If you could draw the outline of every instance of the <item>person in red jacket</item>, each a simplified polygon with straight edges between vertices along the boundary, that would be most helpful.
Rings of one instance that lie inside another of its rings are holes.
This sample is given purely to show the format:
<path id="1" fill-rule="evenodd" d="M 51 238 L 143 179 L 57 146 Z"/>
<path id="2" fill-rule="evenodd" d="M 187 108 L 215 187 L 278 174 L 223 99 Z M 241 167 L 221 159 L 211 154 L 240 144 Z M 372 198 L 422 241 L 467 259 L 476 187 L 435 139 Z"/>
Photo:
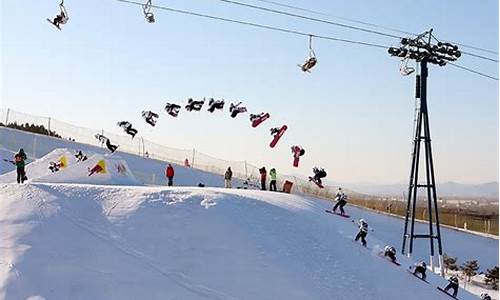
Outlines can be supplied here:
<path id="1" fill-rule="evenodd" d="M 261 190 L 266 190 L 266 181 L 267 171 L 265 167 L 263 167 L 259 169 L 260 177 L 261 175 Z"/>
<path id="2" fill-rule="evenodd" d="M 172 165 L 170 164 L 168 164 L 168 166 L 166 170 L 166 176 L 168 180 L 168 186 L 172 186 L 173 185 L 174 169 Z"/>

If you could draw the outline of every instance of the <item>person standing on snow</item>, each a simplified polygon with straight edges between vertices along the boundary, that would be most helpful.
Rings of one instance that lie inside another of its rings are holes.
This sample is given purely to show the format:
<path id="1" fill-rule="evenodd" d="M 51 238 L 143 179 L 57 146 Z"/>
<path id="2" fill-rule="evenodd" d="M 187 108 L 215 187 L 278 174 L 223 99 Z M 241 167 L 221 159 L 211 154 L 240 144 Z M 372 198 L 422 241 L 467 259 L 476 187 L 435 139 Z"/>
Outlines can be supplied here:
<path id="1" fill-rule="evenodd" d="M 261 177 L 261 190 L 266 190 L 266 181 L 267 171 L 265 167 L 263 165 L 263 167 L 259 169 L 259 170 Z"/>
<path id="2" fill-rule="evenodd" d="M 277 175 L 276 170 L 277 169 L 273 168 L 269 171 L 270 181 L 270 191 L 277 191 L 276 183 L 277 181 Z"/>
<path id="3" fill-rule="evenodd" d="M 357 241 L 358 241 L 360 238 L 362 243 L 366 248 L 367 244 L 365 237 L 366 238 L 368 231 L 368 226 L 367 222 L 363 219 L 359 219 L 358 224 L 359 230 L 354 240 Z"/>
<path id="4" fill-rule="evenodd" d="M 347 197 L 343 192 L 341 188 L 340 187 L 336 195 L 335 199 L 337 202 L 332 209 L 333 212 L 336 213 L 336 209 L 339 208 L 340 210 L 340 214 L 344 216 L 345 212 L 343 208 L 347 203 Z"/>
<path id="5" fill-rule="evenodd" d="M 17 183 L 24 183 L 25 180 L 27 180 L 25 169 L 25 161 L 27 158 L 27 156 L 22 148 L 21 148 L 17 154 L 15 154 L 14 158 L 14 162 L 16 166 L 17 176 Z"/>
<path id="6" fill-rule="evenodd" d="M 232 173 L 231 167 L 229 166 L 226 171 L 224 177 L 224 187 L 227 188 L 231 188 Z"/>
<path id="7" fill-rule="evenodd" d="M 173 185 L 174 169 L 172 165 L 170 164 L 168 164 L 168 166 L 166 170 L 166 176 L 168 180 L 168 186 L 172 186 Z"/>

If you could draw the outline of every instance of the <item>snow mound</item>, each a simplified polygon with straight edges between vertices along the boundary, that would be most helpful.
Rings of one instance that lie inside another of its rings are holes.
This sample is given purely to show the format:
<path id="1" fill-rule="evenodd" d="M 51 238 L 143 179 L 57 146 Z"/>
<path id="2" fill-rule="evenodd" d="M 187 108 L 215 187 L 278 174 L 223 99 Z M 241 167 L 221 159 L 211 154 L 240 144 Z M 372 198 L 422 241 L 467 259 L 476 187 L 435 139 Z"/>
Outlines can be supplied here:
<path id="1" fill-rule="evenodd" d="M 330 203 L 318 199 L 294 195 L 261 191 L 179 187 L 175 188 L 153 187 L 132 187 L 34 183 L 25 185 L 7 184 L 0 185 L 0 222 L 3 233 L 0 238 L 0 298 L 5 299 L 139 299 L 375 299 L 393 300 L 408 299 L 451 299 L 435 288 L 444 285 L 446 280 L 428 273 L 429 285 L 404 270 L 414 262 L 401 256 L 401 268 L 377 255 L 384 244 L 377 239 L 375 231 L 368 234 L 369 249 L 352 241 L 357 229 L 351 220 L 324 213 Z M 464 300 L 477 298 L 460 289 L 459 297 Z"/>
<path id="2" fill-rule="evenodd" d="M 32 180 L 34 182 L 59 183 L 97 184 L 102 185 L 141 185 L 132 173 L 126 161 L 117 157 L 110 157 L 98 154 L 95 154 L 86 160 L 72 165 L 55 173 L 50 173 Z M 101 170 L 90 175 L 90 171 L 97 165 L 101 166 Z"/>
<path id="3" fill-rule="evenodd" d="M 76 163 L 76 159 L 74 155 L 75 154 L 74 150 L 69 149 L 65 148 L 59 148 L 61 149 L 56 149 L 41 158 L 29 163 L 29 156 L 28 159 L 28 163 L 25 168 L 25 170 L 29 180 L 34 179 L 50 174 L 51 172 L 48 168 L 50 162 L 54 162 L 63 161 L 64 165 L 60 169 L 64 169 Z M 16 172 L 14 167 L 14 170 L 4 174 L 0 176 L 0 183 L 12 183 L 16 182 L 17 177 Z M 10 160 L 14 156 L 11 153 Z"/>

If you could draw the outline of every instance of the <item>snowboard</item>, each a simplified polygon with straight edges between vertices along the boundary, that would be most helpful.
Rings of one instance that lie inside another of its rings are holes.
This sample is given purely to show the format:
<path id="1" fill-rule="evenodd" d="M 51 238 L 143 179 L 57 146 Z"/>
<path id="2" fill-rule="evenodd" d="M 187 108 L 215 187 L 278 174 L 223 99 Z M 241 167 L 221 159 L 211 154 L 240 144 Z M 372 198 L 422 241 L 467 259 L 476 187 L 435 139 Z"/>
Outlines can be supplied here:
<path id="1" fill-rule="evenodd" d="M 450 297 L 454 299 L 460 299 L 456 297 L 455 297 L 447 292 L 442 288 L 440 287 L 438 287 L 436 288 Z"/>
<path id="2" fill-rule="evenodd" d="M 341 217 L 348 218 L 350 218 L 350 216 L 346 214 L 342 214 L 335 212 L 334 212 L 331 210 L 325 210 L 325 212 L 332 214 L 337 215 Z"/>
<path id="3" fill-rule="evenodd" d="M 269 146 L 272 148 L 274 148 L 280 139 L 287 129 L 288 128 L 287 125 L 283 125 L 279 130 L 279 132 L 274 135 L 274 137 Z"/>
<path id="4" fill-rule="evenodd" d="M 61 31 L 61 28 L 55 25 L 52 21 L 53 20 L 51 20 L 47 18 L 46 20 L 56 28 Z"/>
<path id="5" fill-rule="evenodd" d="M 386 260 L 391 263 L 395 264 L 395 265 L 399 266 L 401 265 L 400 263 L 396 261 L 396 262 L 393 261 L 389 258 L 383 255 L 385 254 L 382 252 L 381 251 L 378 255 L 382 258 Z"/>
<path id="6" fill-rule="evenodd" d="M 311 181 L 315 183 L 319 188 L 324 188 L 324 186 L 316 181 L 314 178 L 309 176 L 309 181 Z"/>
<path id="7" fill-rule="evenodd" d="M 294 167 L 298 167 L 300 158 L 300 147 L 296 146 L 292 146 L 292 151 L 294 159 L 293 161 L 293 165 Z"/>
<path id="8" fill-rule="evenodd" d="M 270 117 L 270 114 L 268 113 L 262 113 L 262 114 L 257 117 L 257 118 L 252 121 L 252 127 L 254 128 L 256 127 L 266 120 Z"/>

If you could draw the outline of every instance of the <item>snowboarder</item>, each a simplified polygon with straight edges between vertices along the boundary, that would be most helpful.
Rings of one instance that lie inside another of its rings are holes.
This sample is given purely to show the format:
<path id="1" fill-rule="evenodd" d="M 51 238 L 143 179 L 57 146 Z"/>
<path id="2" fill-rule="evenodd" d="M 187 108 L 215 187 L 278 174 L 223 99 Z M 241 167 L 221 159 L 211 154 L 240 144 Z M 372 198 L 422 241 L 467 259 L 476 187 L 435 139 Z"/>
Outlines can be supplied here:
<path id="1" fill-rule="evenodd" d="M 250 120 L 252 124 L 252 127 L 256 127 L 269 118 L 270 118 L 270 114 L 268 113 L 263 112 L 259 114 L 250 114 Z"/>
<path id="2" fill-rule="evenodd" d="M 452 296 L 456 298 L 458 293 L 459 285 L 459 281 L 457 277 L 455 276 L 451 276 L 448 280 L 449 282 L 447 286 L 445 287 L 443 291 L 447 293 L 448 293 L 448 290 L 453 289 L 453 293 Z"/>
<path id="3" fill-rule="evenodd" d="M 170 103 L 166 103 L 165 110 L 167 113 L 173 117 L 177 117 L 179 113 L 181 106 L 176 104 Z"/>
<path id="4" fill-rule="evenodd" d="M 132 140 L 138 132 L 137 130 L 133 128 L 131 123 L 127 121 L 121 121 L 117 123 L 118 126 L 122 128 L 125 132 L 126 133 L 132 136 Z"/>
<path id="5" fill-rule="evenodd" d="M 287 129 L 288 128 L 287 125 L 284 125 L 280 127 L 271 128 L 270 130 L 272 137 L 273 135 L 273 139 L 271 142 L 269 146 L 272 148 L 274 148 L 283 135 Z"/>
<path id="6" fill-rule="evenodd" d="M 53 20 L 47 19 L 47 21 L 48 21 L 58 28 L 60 31 L 61 29 L 60 24 L 66 24 L 69 19 L 67 12 L 63 4 L 64 2 L 63 0 L 59 6 L 60 8 L 60 13 L 53 18 Z"/>
<path id="7" fill-rule="evenodd" d="M 241 102 L 240 102 L 236 104 L 232 103 L 230 105 L 230 109 L 231 117 L 234 118 L 240 113 L 244 113 L 247 112 L 247 108 L 245 107 L 241 107 L 239 106 L 243 103 Z"/>
<path id="8" fill-rule="evenodd" d="M 151 111 L 142 111 L 142 116 L 148 124 L 154 127 L 156 124 L 157 120 L 159 117 L 159 115 Z"/>
<path id="9" fill-rule="evenodd" d="M 25 161 L 27 160 L 27 156 L 24 151 L 22 147 L 17 154 L 16 153 L 14 157 L 14 161 L 16 166 L 17 178 L 17 183 L 24 183 L 24 181 L 28 179 L 27 178 L 25 170 Z"/>
<path id="10" fill-rule="evenodd" d="M 492 300 L 491 296 L 490 296 L 486 293 L 481 293 L 480 298 L 482 300 Z"/>
<path id="11" fill-rule="evenodd" d="M 60 161 L 56 162 L 51 162 L 53 161 L 49 162 L 49 170 L 53 173 L 59 171 L 61 166 L 61 162 Z"/>
<path id="12" fill-rule="evenodd" d="M 222 98 L 222 100 L 215 100 L 214 98 L 210 98 L 209 103 L 208 111 L 211 113 L 213 113 L 216 109 L 221 110 L 224 108 L 225 102 Z"/>
<path id="13" fill-rule="evenodd" d="M 327 175 L 326 171 L 322 168 L 314 167 L 313 170 L 314 175 L 313 180 L 320 184 L 322 184 L 322 180 L 321 179 L 326 177 Z"/>
<path id="14" fill-rule="evenodd" d="M 186 110 L 189 111 L 200 111 L 205 101 L 205 97 L 204 99 L 200 101 L 196 101 L 191 98 L 188 99 L 188 103 L 185 107 Z"/>
<path id="15" fill-rule="evenodd" d="M 230 166 L 229 166 L 226 171 L 224 175 L 224 184 L 225 188 L 229 188 L 233 187 L 231 185 L 232 176 L 233 174 Z"/>
<path id="16" fill-rule="evenodd" d="M 75 158 L 77 159 L 77 162 L 84 161 L 88 159 L 86 155 L 83 154 L 81 150 L 80 150 L 75 154 Z"/>
<path id="17" fill-rule="evenodd" d="M 113 153 L 115 152 L 118 147 L 117 145 L 112 144 L 108 138 L 101 134 L 96 134 L 95 137 L 102 143 L 100 144 L 105 144 L 109 151 Z"/>
<path id="18" fill-rule="evenodd" d="M 413 273 L 416 277 L 418 272 L 420 275 L 421 273 L 421 279 L 425 281 L 426 279 L 426 267 L 427 267 L 425 262 L 423 261 L 415 265 L 415 267 Z"/>
<path id="19" fill-rule="evenodd" d="M 302 147 L 295 145 L 291 147 L 291 150 L 294 158 L 293 165 L 294 167 L 298 167 L 299 163 L 299 158 L 305 154 L 305 150 Z"/>
<path id="20" fill-rule="evenodd" d="M 358 226 L 359 230 L 354 240 L 357 241 L 358 241 L 360 238 L 362 243 L 366 248 L 367 244 L 365 237 L 366 238 L 368 231 L 368 224 L 364 219 L 360 219 L 358 222 Z"/>
<path id="21" fill-rule="evenodd" d="M 337 202 L 333 207 L 332 210 L 335 214 L 338 207 L 340 210 L 340 214 L 344 216 L 345 212 L 343 208 L 347 203 L 347 195 L 345 195 L 341 188 L 339 188 L 337 193 L 335 199 Z"/>
<path id="22" fill-rule="evenodd" d="M 265 167 L 263 165 L 263 167 L 259 169 L 259 171 L 261 178 L 261 190 L 266 190 L 266 181 L 267 171 Z"/>
<path id="23" fill-rule="evenodd" d="M 269 171 L 270 181 L 270 191 L 277 191 L 276 183 L 277 181 L 277 175 L 276 170 L 277 169 L 273 168 Z"/>
<path id="24" fill-rule="evenodd" d="M 393 263 L 396 263 L 396 250 L 393 246 L 387 245 L 384 248 L 384 257 L 388 257 Z"/>
<path id="25" fill-rule="evenodd" d="M 169 163 L 166 169 L 166 176 L 168 180 L 168 186 L 172 186 L 173 185 L 174 169 L 172 165 L 170 164 Z"/>

